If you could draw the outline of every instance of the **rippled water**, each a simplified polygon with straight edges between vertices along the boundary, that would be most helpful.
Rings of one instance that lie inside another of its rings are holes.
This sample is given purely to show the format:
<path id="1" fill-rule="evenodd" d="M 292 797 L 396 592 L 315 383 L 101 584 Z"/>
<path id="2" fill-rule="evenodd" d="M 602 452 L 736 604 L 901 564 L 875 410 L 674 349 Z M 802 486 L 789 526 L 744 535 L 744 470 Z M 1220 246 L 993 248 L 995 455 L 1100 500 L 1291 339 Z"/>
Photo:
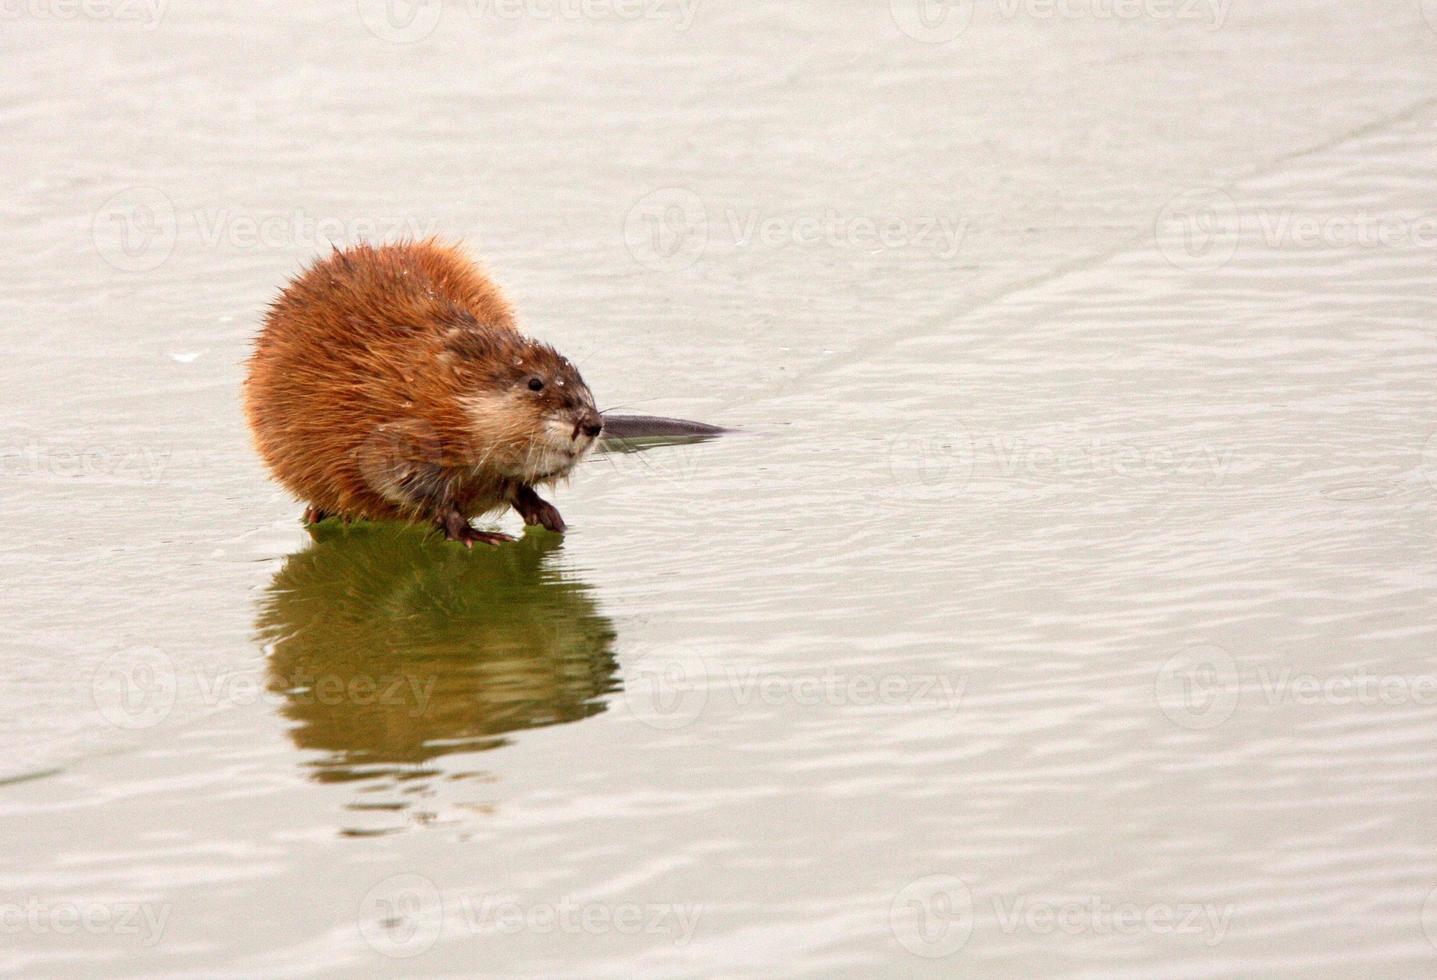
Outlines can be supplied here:
<path id="1" fill-rule="evenodd" d="M 0 973 L 29 976 L 593 975 L 1430 976 L 1437 965 L 1437 671 L 1433 660 L 1437 463 L 1437 209 L 1437 9 L 1417 2 L 1146 5 L 1127 18 L 1110 5 L 918 7 L 874 5 L 419 6 L 410 21 L 369 4 L 22 7 L 4 22 L 8 356 L 0 361 L 6 534 L 0 730 L 14 750 L 0 769 Z M 740 435 L 599 456 L 556 498 L 572 531 L 469 554 L 400 527 L 321 527 L 312 539 L 250 451 L 236 401 L 242 359 L 273 290 L 330 241 L 408 232 L 462 236 L 510 289 L 529 328 L 576 358 L 604 406 L 732 424 Z"/>

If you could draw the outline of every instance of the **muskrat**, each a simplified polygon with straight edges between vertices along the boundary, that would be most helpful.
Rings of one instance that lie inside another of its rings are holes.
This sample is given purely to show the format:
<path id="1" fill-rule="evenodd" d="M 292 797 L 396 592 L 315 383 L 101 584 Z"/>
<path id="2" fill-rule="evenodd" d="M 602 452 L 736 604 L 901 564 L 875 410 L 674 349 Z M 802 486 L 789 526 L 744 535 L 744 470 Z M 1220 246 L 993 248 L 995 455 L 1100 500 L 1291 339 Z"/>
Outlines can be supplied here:
<path id="1" fill-rule="evenodd" d="M 330 517 L 427 522 L 466 546 L 512 540 L 509 535 L 472 528 L 470 518 L 510 506 L 528 523 L 561 533 L 566 526 L 556 507 L 539 497 L 534 487 L 563 480 L 598 441 L 605 423 L 576 367 L 550 346 L 520 333 L 511 306 L 497 286 L 456 247 L 433 240 L 337 248 L 292 280 L 269 309 L 248 368 L 244 389 L 245 409 L 258 451 L 280 483 L 307 503 L 306 522 Z"/>

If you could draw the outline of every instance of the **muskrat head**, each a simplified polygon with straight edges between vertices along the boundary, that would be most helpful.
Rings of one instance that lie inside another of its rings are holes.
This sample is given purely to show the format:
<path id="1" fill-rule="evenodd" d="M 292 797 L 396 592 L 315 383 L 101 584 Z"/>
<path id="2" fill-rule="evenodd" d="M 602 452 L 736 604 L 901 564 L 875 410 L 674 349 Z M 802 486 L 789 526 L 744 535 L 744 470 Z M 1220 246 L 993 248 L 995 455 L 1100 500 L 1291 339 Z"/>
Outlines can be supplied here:
<path id="1" fill-rule="evenodd" d="M 549 345 L 507 332 L 483 336 L 472 333 L 458 346 L 472 356 L 459 355 L 468 381 L 461 402 L 469 419 L 476 452 L 475 466 L 491 467 L 506 476 L 530 484 L 549 482 L 562 478 L 596 445 L 604 422 L 596 408 L 592 394 L 573 364 Z"/>

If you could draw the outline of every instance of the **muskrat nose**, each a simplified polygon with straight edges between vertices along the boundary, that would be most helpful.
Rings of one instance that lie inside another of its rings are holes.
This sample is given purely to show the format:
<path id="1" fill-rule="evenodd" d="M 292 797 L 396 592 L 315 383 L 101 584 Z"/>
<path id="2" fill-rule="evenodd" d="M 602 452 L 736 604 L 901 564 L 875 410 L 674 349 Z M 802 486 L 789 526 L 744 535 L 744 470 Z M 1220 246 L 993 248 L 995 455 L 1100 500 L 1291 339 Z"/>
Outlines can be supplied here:
<path id="1" fill-rule="evenodd" d="M 596 438 L 601 434 L 603 427 L 603 421 L 601 417 L 596 414 L 591 414 L 584 419 L 581 423 L 581 428 L 584 433 L 592 438 Z"/>

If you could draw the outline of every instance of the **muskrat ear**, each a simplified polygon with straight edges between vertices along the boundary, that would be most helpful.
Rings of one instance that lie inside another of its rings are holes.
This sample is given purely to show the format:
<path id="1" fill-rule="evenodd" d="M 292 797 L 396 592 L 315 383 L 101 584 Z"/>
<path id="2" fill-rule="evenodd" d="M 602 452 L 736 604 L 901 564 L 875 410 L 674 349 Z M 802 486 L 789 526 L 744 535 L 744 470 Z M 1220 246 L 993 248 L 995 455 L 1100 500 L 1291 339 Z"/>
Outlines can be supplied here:
<path id="1" fill-rule="evenodd" d="M 444 351 L 466 360 L 483 360 L 497 355 L 497 346 L 490 337 L 476 323 L 474 326 L 458 325 L 450 329 L 444 336 Z"/>

